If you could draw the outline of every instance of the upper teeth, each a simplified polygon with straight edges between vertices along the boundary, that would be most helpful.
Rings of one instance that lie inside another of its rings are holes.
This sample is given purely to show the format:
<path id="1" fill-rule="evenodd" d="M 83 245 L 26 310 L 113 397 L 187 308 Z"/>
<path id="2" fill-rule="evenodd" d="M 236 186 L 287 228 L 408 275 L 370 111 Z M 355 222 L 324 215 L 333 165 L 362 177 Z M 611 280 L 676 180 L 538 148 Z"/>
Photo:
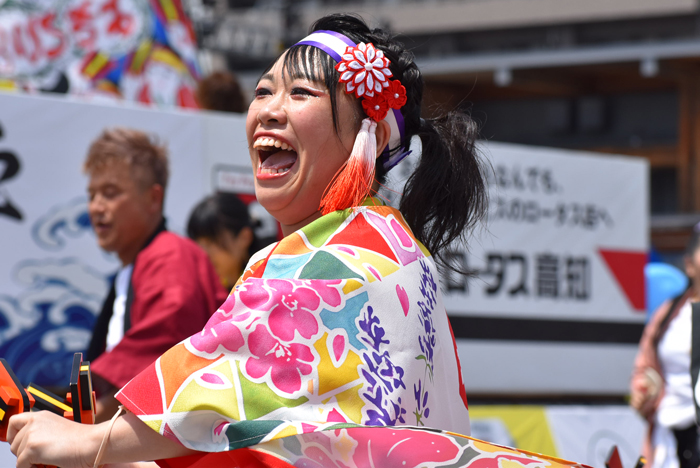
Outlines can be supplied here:
<path id="1" fill-rule="evenodd" d="M 294 150 L 291 146 L 286 143 L 276 139 L 268 137 L 260 137 L 254 142 L 253 146 L 254 148 L 271 147 L 279 148 L 283 150 L 291 149 Z"/>

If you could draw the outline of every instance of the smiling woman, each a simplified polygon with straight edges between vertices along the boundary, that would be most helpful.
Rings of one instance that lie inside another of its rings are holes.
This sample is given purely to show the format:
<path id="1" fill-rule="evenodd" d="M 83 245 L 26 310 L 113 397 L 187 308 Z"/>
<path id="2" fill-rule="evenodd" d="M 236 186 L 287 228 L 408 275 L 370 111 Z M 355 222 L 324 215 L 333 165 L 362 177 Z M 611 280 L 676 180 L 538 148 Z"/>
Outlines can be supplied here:
<path id="1" fill-rule="evenodd" d="M 42 463 L 64 466 L 92 466 L 101 438 L 105 435 L 103 459 L 112 463 L 193 455 L 188 458 L 160 462 L 162 466 L 423 466 L 460 466 L 480 456 L 495 457 L 488 448 L 440 430 L 470 434 L 469 416 L 459 361 L 442 300 L 437 267 L 451 242 L 467 235 L 484 213 L 486 198 L 481 165 L 473 147 L 477 129 L 469 117 L 456 111 L 433 121 L 420 119 L 423 80 L 410 52 L 383 30 L 372 30 L 356 16 L 334 15 L 318 20 L 309 36 L 283 53 L 260 78 L 247 118 L 246 130 L 258 201 L 281 223 L 285 238 L 254 255 L 227 299 L 200 332 L 172 348 L 116 394 L 129 412 L 110 429 L 102 425 L 87 429 L 48 415 L 21 415 L 11 422 L 12 445 L 21 466 Z M 410 177 L 398 211 L 372 196 L 394 166 L 412 151 L 419 161 L 415 173 Z M 80 437 L 84 444 L 68 449 L 52 437 L 58 431 Z M 432 433 L 413 429 L 369 430 L 389 426 L 432 427 Z M 500 448 L 499 457 L 525 462 Z"/>

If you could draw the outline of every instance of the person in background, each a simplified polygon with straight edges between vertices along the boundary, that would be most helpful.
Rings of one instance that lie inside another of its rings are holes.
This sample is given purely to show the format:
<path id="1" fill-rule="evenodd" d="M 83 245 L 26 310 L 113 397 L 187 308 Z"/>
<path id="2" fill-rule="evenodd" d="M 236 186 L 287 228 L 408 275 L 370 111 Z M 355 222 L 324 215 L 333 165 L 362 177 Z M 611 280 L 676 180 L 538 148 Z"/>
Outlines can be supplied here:
<path id="1" fill-rule="evenodd" d="M 245 112 L 247 108 L 247 103 L 237 79 L 233 74 L 227 71 L 217 71 L 200 80 L 198 86 L 195 97 L 199 105 L 204 109 L 224 112 L 241 113 Z"/>
<path id="2" fill-rule="evenodd" d="M 662 303 L 645 328 L 635 362 L 631 383 L 631 405 L 650 423 L 643 449 L 643 454 L 652 468 L 697 468 L 700 464 L 700 445 L 691 384 L 690 366 L 691 354 L 691 303 L 700 300 L 700 228 L 696 226 L 687 247 L 684 260 L 686 273 L 690 279 L 690 286 L 682 295 Z"/>
<path id="3" fill-rule="evenodd" d="M 250 215 L 247 207 L 235 193 L 218 192 L 207 197 L 197 204 L 190 215 L 187 227 L 187 235 L 206 251 L 225 289 L 230 290 L 241 275 L 250 258 L 259 248 L 257 240 L 254 232 L 255 224 Z"/>
<path id="4" fill-rule="evenodd" d="M 83 170 L 88 174 L 89 215 L 99 246 L 106 251 L 116 254 L 121 264 L 96 322 L 86 358 L 90 362 L 97 399 L 97 420 L 101 421 L 110 417 L 119 405 L 113 396 L 115 392 L 176 343 L 200 330 L 227 295 L 217 280 L 215 271 L 205 253 L 194 242 L 167 231 L 162 209 L 169 172 L 166 148 L 157 144 L 145 133 L 133 129 L 114 128 L 105 130 L 90 146 Z"/>

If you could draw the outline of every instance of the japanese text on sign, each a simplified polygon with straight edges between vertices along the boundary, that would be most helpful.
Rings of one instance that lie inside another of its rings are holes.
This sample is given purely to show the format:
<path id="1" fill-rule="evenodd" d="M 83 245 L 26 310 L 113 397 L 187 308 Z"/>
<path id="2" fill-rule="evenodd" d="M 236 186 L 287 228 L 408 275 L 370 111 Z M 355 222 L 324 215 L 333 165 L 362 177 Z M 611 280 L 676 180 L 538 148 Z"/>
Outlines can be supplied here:
<path id="1" fill-rule="evenodd" d="M 453 265 L 464 271 L 469 271 L 481 281 L 475 281 L 466 276 L 452 272 L 447 275 L 446 284 L 448 291 L 469 293 L 469 288 L 479 284 L 484 289 L 483 293 L 488 297 L 505 296 L 511 297 L 532 296 L 542 298 L 587 301 L 591 296 L 591 260 L 586 256 L 558 255 L 547 252 L 531 254 L 520 252 L 485 252 L 483 267 L 471 267 L 466 252 L 453 249 L 449 256 Z"/>
<path id="2" fill-rule="evenodd" d="M 614 224 L 613 218 L 605 207 L 589 202 L 565 202 L 558 199 L 564 191 L 564 185 L 556 180 L 551 169 L 542 167 L 532 166 L 525 167 L 496 164 L 492 171 L 487 171 L 489 186 L 496 190 L 491 197 L 489 221 L 503 221 L 534 224 L 548 221 L 555 227 L 571 227 L 592 230 L 603 228 L 611 228 Z M 535 198 L 525 198 L 530 194 Z M 517 195 L 506 196 L 513 193 Z"/>
<path id="3" fill-rule="evenodd" d="M 544 206 L 536 200 L 525 200 L 518 198 L 493 197 L 491 202 L 492 208 L 489 219 L 494 220 L 505 220 L 515 222 L 534 223 L 551 220 L 556 227 L 569 226 L 592 230 L 604 227 L 610 227 L 614 224 L 612 218 L 606 209 L 591 203 L 584 204 L 559 202 L 550 206 Z"/>
<path id="4" fill-rule="evenodd" d="M 502 164 L 496 164 L 493 171 L 486 171 L 488 185 L 492 187 L 497 187 L 503 190 L 514 190 L 522 192 L 549 194 L 559 193 L 562 189 L 561 185 L 555 180 L 551 169 L 533 166 L 522 168 L 518 166 L 509 166 Z"/>

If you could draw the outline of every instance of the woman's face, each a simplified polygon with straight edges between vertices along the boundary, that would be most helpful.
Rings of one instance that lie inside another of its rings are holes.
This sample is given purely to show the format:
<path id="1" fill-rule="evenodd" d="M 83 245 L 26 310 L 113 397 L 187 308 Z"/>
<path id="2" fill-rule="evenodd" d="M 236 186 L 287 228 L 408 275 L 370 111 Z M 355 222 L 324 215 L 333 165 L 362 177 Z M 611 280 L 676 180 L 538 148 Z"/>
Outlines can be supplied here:
<path id="1" fill-rule="evenodd" d="M 326 187 L 350 154 L 361 120 L 354 99 L 340 90 L 337 97 L 338 115 L 340 132 L 336 133 L 333 123 L 330 95 L 323 82 L 312 81 L 306 78 L 282 73 L 284 55 L 258 83 L 254 99 L 249 108 L 246 125 L 249 150 L 254 173 L 257 200 L 279 221 L 286 235 L 320 217 L 319 204 Z"/>

